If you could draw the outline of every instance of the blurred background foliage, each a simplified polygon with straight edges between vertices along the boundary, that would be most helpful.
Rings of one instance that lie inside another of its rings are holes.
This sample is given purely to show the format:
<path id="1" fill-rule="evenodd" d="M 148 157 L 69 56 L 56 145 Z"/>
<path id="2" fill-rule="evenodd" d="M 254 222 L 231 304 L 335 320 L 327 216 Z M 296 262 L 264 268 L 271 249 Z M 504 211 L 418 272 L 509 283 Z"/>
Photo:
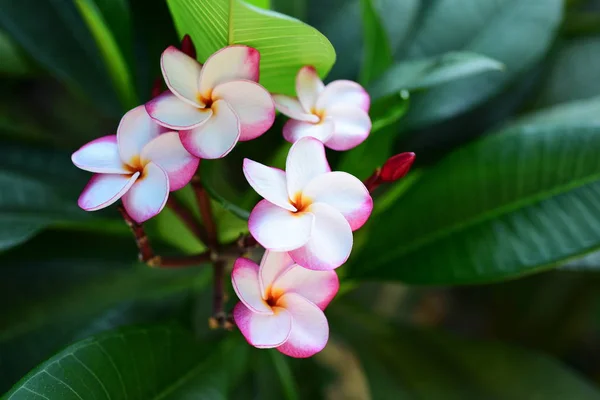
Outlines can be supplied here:
<path id="1" fill-rule="evenodd" d="M 192 32 L 201 60 L 221 42 L 201 40 L 212 31 L 192 5 L 210 0 L 0 0 L 0 345 L 0 389 L 10 399 L 199 398 L 272 399 L 596 399 L 600 397 L 600 225 L 600 5 L 597 0 L 256 0 L 249 3 L 284 13 L 314 26 L 330 40 L 337 56 L 324 40 L 298 48 L 304 42 L 287 39 L 295 53 L 280 77 L 267 56 L 265 84 L 273 90 L 289 91 L 287 77 L 297 63 L 320 62 L 317 69 L 328 79 L 354 79 L 367 87 L 373 97 L 373 133 L 365 143 L 348 153 L 329 153 L 332 164 L 364 179 L 391 154 L 412 150 L 418 155 L 414 170 L 397 185 L 378 189 L 373 219 L 356 235 L 354 252 L 348 264 L 339 269 L 344 289 L 328 310 L 332 338 L 326 350 L 309 360 L 292 360 L 276 352 L 251 349 L 237 333 L 208 331 L 211 271 L 203 267 L 172 271 L 154 270 L 136 262 L 136 246 L 114 208 L 91 214 L 78 210 L 75 199 L 89 177 L 70 164 L 70 153 L 92 138 L 113 133 L 123 112 L 148 99 L 154 79 L 160 75 L 158 56 L 197 20 Z M 204 164 L 203 177 L 214 193 L 221 239 L 230 241 L 246 230 L 246 222 L 226 210 L 231 203 L 248 211 L 258 198 L 243 181 L 240 167 L 243 156 L 278 165 L 288 149 L 280 134 L 283 118 L 279 117 L 271 131 L 257 140 L 239 145 L 229 157 Z M 198 252 L 204 248 L 167 209 L 146 228 L 161 253 Z M 312 31 L 296 23 L 293 34 L 310 36 Z M 189 190 L 176 193 L 183 202 L 192 202 Z M 260 46 L 252 37 L 237 37 L 239 41 Z M 230 307 L 236 301 L 230 289 Z"/>

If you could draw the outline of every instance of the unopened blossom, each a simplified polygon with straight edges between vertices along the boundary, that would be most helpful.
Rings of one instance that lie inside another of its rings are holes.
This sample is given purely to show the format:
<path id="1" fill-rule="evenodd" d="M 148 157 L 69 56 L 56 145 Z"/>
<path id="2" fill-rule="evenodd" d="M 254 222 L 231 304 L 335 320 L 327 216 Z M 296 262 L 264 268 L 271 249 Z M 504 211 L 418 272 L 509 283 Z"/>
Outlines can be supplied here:
<path id="1" fill-rule="evenodd" d="M 370 98 L 368 94 L 358 83 L 347 80 L 340 80 L 334 81 L 325 86 L 313 67 L 307 66 L 299 70 L 296 79 L 296 88 L 297 98 L 281 95 L 273 95 L 277 110 L 291 118 L 285 125 L 283 129 L 284 138 L 292 143 L 303 137 L 311 136 L 318 139 L 331 149 L 341 151 L 348 150 L 362 143 L 369 135 L 371 128 L 371 121 L 368 114 L 370 103 Z"/>
<path id="2" fill-rule="evenodd" d="M 235 306 L 233 314 L 236 324 L 248 342 L 258 348 L 276 348 L 285 355 L 300 358 L 309 357 L 322 350 L 328 341 L 329 331 L 328 323 L 323 311 L 333 298 L 339 289 L 338 277 L 334 271 L 315 271 L 306 269 L 294 263 L 287 253 L 266 251 L 261 262 L 260 267 L 252 261 L 241 257 L 235 263 L 232 275 L 233 286 L 241 301 Z"/>
<path id="3" fill-rule="evenodd" d="M 198 166 L 199 160 L 187 152 L 182 145 L 176 132 L 165 132 L 164 128 L 156 124 L 146 113 L 144 106 L 138 106 L 124 115 L 117 130 L 117 134 L 101 137 L 83 146 L 72 155 L 72 162 L 81 169 L 95 173 L 78 200 L 79 207 L 87 211 L 95 211 L 106 207 L 121 199 L 127 212 L 136 222 L 141 223 L 158 214 L 166 203 L 169 192 L 182 188 L 190 181 Z"/>
<path id="4" fill-rule="evenodd" d="M 369 217 L 373 207 L 373 203 L 368 191 L 361 181 L 347 172 L 332 172 L 327 161 L 323 144 L 315 138 L 307 137 L 299 140 L 291 147 L 286 162 L 286 171 L 269 167 L 248 159 L 244 160 L 243 170 L 246 178 L 250 184 L 264 199 L 257 204 L 252 211 L 249 220 L 249 229 L 254 238 L 265 248 L 274 251 L 287 251 L 295 262 L 307 268 L 317 270 L 330 270 L 338 267 L 344 263 L 350 254 L 353 242 L 353 231 L 361 227 Z"/>
<path id="5" fill-rule="evenodd" d="M 246 141 L 260 136 L 272 126 L 275 115 L 274 103 L 269 93 L 258 83 L 260 54 L 257 50 L 246 46 L 234 45 L 220 50 L 211 56 L 203 66 L 194 59 L 172 46 L 166 49 L 161 56 L 161 67 L 164 78 L 169 90 L 146 104 L 146 110 L 157 123 L 169 128 L 178 130 L 182 144 L 189 152 L 198 157 L 208 159 L 220 158 L 228 154 L 239 140 Z"/>

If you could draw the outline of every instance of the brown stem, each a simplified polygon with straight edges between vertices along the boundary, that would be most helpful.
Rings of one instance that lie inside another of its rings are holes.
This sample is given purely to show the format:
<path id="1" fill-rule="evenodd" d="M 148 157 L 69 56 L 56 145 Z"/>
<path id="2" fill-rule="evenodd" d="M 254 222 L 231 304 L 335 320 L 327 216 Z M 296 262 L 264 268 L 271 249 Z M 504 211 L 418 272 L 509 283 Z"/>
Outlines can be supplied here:
<path id="1" fill-rule="evenodd" d="M 156 257 L 153 250 L 150 245 L 149 240 L 142 225 L 134 221 L 123 207 L 119 205 L 118 209 L 126 223 L 129 227 L 134 235 L 135 241 L 139 251 L 139 260 L 152 266 L 153 261 Z"/>
<path id="2" fill-rule="evenodd" d="M 218 238 L 217 229 L 213 214 L 209 195 L 201 183 L 200 170 L 198 170 L 196 174 L 192 179 L 191 183 L 196 197 L 202 220 L 206 229 L 207 237 L 206 243 L 211 250 L 216 253 L 218 249 Z"/>
<path id="3" fill-rule="evenodd" d="M 180 202 L 173 196 L 169 196 L 169 198 L 167 202 L 167 206 L 174 212 L 175 212 L 180 219 L 195 236 L 202 242 L 208 244 L 208 235 L 206 229 L 202 225 L 197 222 L 195 217 L 189 209 L 185 205 Z"/>
<path id="4" fill-rule="evenodd" d="M 365 180 L 364 183 L 365 186 L 369 192 L 369 193 L 373 193 L 374 190 L 381 184 L 380 175 L 381 169 L 377 168 L 370 177 Z"/>

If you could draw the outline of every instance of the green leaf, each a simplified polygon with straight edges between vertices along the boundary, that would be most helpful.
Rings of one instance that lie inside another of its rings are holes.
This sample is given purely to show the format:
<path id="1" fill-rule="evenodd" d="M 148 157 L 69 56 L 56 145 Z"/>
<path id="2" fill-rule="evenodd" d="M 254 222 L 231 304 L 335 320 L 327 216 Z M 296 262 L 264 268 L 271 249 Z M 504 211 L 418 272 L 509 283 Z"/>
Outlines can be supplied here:
<path id="1" fill-rule="evenodd" d="M 413 127 L 424 126 L 463 113 L 496 95 L 511 82 L 542 58 L 551 44 L 562 17 L 562 0 L 541 0 L 536 2 L 507 0 L 483 0 L 475 2 L 471 0 L 440 0 L 435 2 L 425 10 L 422 21 L 405 53 L 404 59 L 412 60 L 443 54 L 450 51 L 467 51 L 485 55 L 506 65 L 506 72 L 502 74 L 491 72 L 440 85 L 422 94 L 414 95 L 411 109 L 406 118 L 406 125 Z"/>
<path id="2" fill-rule="evenodd" d="M 362 85 L 366 85 L 374 79 L 380 76 L 389 66 L 393 62 L 392 54 L 388 38 L 377 11 L 372 0 L 361 0 L 361 10 L 365 45 L 364 46 L 364 56 L 359 80 Z"/>
<path id="3" fill-rule="evenodd" d="M 302 66 L 313 65 L 322 77 L 328 73 L 335 61 L 335 51 L 325 36 L 312 27 L 290 17 L 249 5 L 240 0 L 167 0 L 180 36 L 190 34 L 196 46 L 199 60 L 204 61 L 212 54 L 223 47 L 234 44 L 244 44 L 257 49 L 261 52 L 260 73 L 260 82 L 271 92 L 295 95 L 294 80 L 297 72 Z"/>
<path id="4" fill-rule="evenodd" d="M 234 204 L 226 199 L 222 196 L 217 193 L 210 185 L 204 183 L 204 187 L 211 197 L 219 203 L 223 209 L 230 212 L 241 220 L 248 221 L 250 214 L 248 211 Z"/>
<path id="5" fill-rule="evenodd" d="M 45 398 L 49 400 L 113 398 L 125 398 L 142 400 L 161 399 L 204 398 L 226 398 L 229 386 L 238 378 L 245 363 L 248 345 L 237 336 L 231 336 L 218 344 L 197 341 L 191 333 L 177 326 L 157 326 L 127 328 L 94 336 L 74 344 L 54 356 L 27 375 L 6 396 L 7 400 L 14 399 Z"/>
<path id="6" fill-rule="evenodd" d="M 31 73 L 33 68 L 30 61 L 26 57 L 16 43 L 4 32 L 0 30 L 0 57 L 2 60 L 0 67 L 0 75 L 19 76 L 27 75 Z"/>
<path id="7" fill-rule="evenodd" d="M 254 6 L 265 9 L 267 10 L 271 8 L 271 0 L 246 0 L 246 4 L 247 3 Z"/>
<path id="8" fill-rule="evenodd" d="M 355 277 L 399 280 L 422 284 L 458 284 L 487 282 L 511 278 L 551 268 L 570 259 L 600 248 L 600 235 L 597 229 L 600 223 L 600 163 L 595 150 L 600 144 L 600 99 L 595 99 L 582 107 L 567 105 L 539 113 L 485 137 L 455 152 L 424 172 L 419 181 L 406 192 L 399 203 L 373 219 L 368 242 L 351 266 L 350 275 Z"/>
<path id="9" fill-rule="evenodd" d="M 435 56 L 422 59 L 411 60 L 397 63 L 385 71 L 384 75 L 370 86 L 369 92 L 374 99 L 394 94 L 404 89 L 409 90 L 428 88 L 446 83 L 461 78 L 493 70 L 503 70 L 503 64 L 484 55 L 468 52 L 449 52 L 439 56 Z"/>

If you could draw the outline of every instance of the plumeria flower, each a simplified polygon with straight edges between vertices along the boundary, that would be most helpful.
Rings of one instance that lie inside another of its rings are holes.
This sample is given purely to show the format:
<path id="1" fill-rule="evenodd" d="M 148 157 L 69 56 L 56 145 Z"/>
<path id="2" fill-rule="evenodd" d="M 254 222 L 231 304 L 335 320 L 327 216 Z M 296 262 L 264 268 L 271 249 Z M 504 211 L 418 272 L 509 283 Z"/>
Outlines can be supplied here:
<path id="1" fill-rule="evenodd" d="M 254 238 L 265 248 L 274 251 L 288 251 L 292 259 L 298 264 L 310 269 L 319 270 L 331 270 L 343 264 L 350 254 L 353 242 L 352 232 L 362 226 L 369 217 L 373 207 L 372 199 L 362 182 L 355 177 L 345 172 L 331 172 L 327 161 L 323 144 L 315 138 L 307 137 L 299 140 L 292 146 L 287 156 L 286 171 L 268 167 L 248 159 L 244 160 L 243 170 L 246 178 L 250 184 L 265 200 L 260 201 L 253 209 L 249 218 L 249 229 Z"/>
<path id="2" fill-rule="evenodd" d="M 277 110 L 291 118 L 285 125 L 283 129 L 284 138 L 291 143 L 308 136 L 317 138 L 329 148 L 341 151 L 348 150 L 362 143 L 369 135 L 371 128 L 371 121 L 368 114 L 370 103 L 370 98 L 368 94 L 358 83 L 347 80 L 340 80 L 334 81 L 325 86 L 313 67 L 307 66 L 299 70 L 296 79 L 296 90 L 298 98 L 281 95 L 273 95 Z"/>
<path id="3" fill-rule="evenodd" d="M 126 211 L 136 222 L 141 223 L 158 214 L 163 208 L 167 200 L 169 192 L 182 188 L 190 181 L 198 166 L 199 160 L 187 152 L 182 145 L 176 132 L 164 132 L 163 128 L 152 121 L 142 105 L 131 110 L 124 115 L 117 130 L 117 134 L 101 137 L 83 146 L 72 155 L 72 162 L 81 169 L 95 173 L 78 200 L 79 207 L 87 211 L 94 211 L 107 207 L 121 198 Z"/>
<path id="4" fill-rule="evenodd" d="M 167 85 L 170 90 L 147 103 L 146 110 L 157 123 L 169 128 L 178 130 L 182 144 L 189 152 L 198 157 L 208 159 L 221 158 L 230 152 L 239 140 L 246 141 L 260 136 L 272 126 L 275 115 L 274 103 L 268 91 L 257 83 L 259 76 L 259 51 L 246 46 L 237 45 L 224 48 L 209 57 L 204 66 L 181 51 L 172 46 L 166 49 L 161 56 L 161 69 Z"/>
<path id="5" fill-rule="evenodd" d="M 339 289 L 339 281 L 335 271 L 312 271 L 295 264 L 287 253 L 266 251 L 259 266 L 251 260 L 240 258 L 235 262 L 232 274 L 233 287 L 241 301 L 234 308 L 233 316 L 237 326 L 250 344 L 258 348 L 276 348 L 285 355 L 300 358 L 309 357 L 322 350 L 328 341 L 329 331 L 328 323 L 323 311 L 333 298 Z"/>

